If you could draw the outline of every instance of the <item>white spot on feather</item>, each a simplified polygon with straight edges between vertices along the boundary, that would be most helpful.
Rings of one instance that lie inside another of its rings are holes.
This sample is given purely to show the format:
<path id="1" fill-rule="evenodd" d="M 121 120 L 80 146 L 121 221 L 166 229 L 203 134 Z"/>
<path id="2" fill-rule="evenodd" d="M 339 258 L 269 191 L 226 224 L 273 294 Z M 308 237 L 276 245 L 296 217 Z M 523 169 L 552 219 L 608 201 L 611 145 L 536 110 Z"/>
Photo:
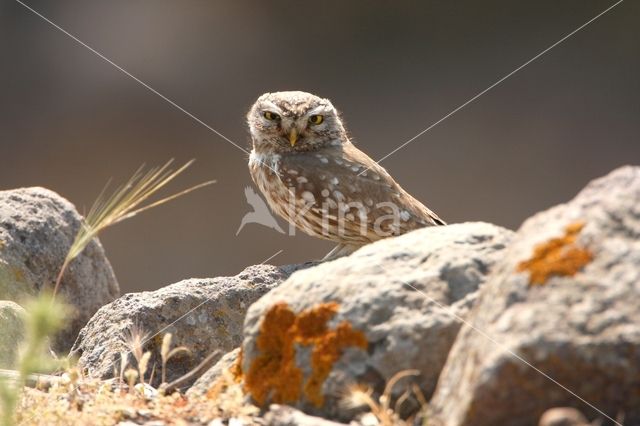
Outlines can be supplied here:
<path id="1" fill-rule="evenodd" d="M 315 198 L 313 194 L 309 191 L 303 191 L 301 195 L 302 198 L 309 203 L 315 203 Z"/>

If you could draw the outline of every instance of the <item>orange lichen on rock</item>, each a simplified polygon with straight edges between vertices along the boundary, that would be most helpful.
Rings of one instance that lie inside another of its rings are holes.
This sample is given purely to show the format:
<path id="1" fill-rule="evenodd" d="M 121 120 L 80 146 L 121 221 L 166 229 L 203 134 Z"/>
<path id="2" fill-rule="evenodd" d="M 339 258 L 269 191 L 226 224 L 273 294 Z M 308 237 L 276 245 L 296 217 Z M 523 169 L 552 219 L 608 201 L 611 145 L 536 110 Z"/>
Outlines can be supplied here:
<path id="1" fill-rule="evenodd" d="M 264 317 L 256 343 L 259 354 L 253 361 L 244 379 L 246 388 L 259 405 L 263 405 L 269 396 L 276 403 L 283 403 L 295 401 L 299 398 L 303 376 L 302 372 L 295 364 L 295 349 L 293 343 L 293 337 L 290 331 L 296 322 L 296 316 L 286 303 L 280 303 L 273 306 Z"/>
<path id="2" fill-rule="evenodd" d="M 241 382 L 242 378 L 242 367 L 243 359 L 244 357 L 242 348 L 240 348 L 237 359 L 235 361 L 231 366 L 229 370 L 235 382 Z"/>
<path id="3" fill-rule="evenodd" d="M 344 348 L 349 347 L 358 347 L 365 350 L 369 345 L 363 333 L 357 330 L 353 330 L 352 325 L 345 321 L 339 324 L 335 330 L 329 331 L 322 335 L 314 338 L 309 342 L 314 344 L 314 348 L 312 354 L 312 374 L 305 384 L 304 392 L 307 399 L 320 408 L 324 403 L 324 396 L 322 393 L 322 385 L 330 373 L 334 364 L 339 358 Z"/>
<path id="4" fill-rule="evenodd" d="M 14 275 L 16 281 L 20 282 L 24 282 L 25 278 L 25 275 L 23 270 L 15 267 L 13 268 L 12 268 Z"/>
<path id="5" fill-rule="evenodd" d="M 583 222 L 579 222 L 568 225 L 565 229 L 565 234 L 561 237 L 552 239 L 535 247 L 534 254 L 529 260 L 521 262 L 518 266 L 518 272 L 528 271 L 530 275 L 529 281 L 530 285 L 544 285 L 551 276 L 573 276 L 594 258 L 592 253 L 587 249 L 576 246 L 575 243 L 580 232 L 584 226 Z"/>
<path id="6" fill-rule="evenodd" d="M 338 312 L 338 303 L 328 303 L 320 304 L 297 315 L 284 302 L 273 306 L 264 317 L 256 343 L 259 354 L 253 361 L 244 379 L 246 389 L 258 404 L 263 405 L 269 400 L 275 403 L 293 403 L 303 396 L 316 406 L 320 406 L 325 402 L 321 391 L 323 383 L 345 348 L 352 347 L 367 348 L 368 343 L 363 333 L 352 328 L 351 324 L 345 321 L 341 323 L 333 330 L 329 329 L 327 323 Z M 296 345 L 313 346 L 311 357 L 311 375 L 305 381 L 302 370 L 296 365 Z"/>

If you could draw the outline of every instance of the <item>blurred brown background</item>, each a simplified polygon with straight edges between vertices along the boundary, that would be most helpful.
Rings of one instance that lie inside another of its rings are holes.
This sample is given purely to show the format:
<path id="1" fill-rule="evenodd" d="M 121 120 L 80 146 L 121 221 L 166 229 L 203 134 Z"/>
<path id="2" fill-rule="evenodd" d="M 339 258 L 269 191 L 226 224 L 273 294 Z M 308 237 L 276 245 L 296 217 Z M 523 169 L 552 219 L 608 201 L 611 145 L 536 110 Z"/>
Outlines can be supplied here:
<path id="1" fill-rule="evenodd" d="M 242 146 L 250 147 L 243 114 L 262 92 L 300 88 L 329 98 L 342 110 L 354 140 L 376 160 L 611 5 L 614 1 L 454 1 L 402 2 L 370 1 L 172 1 L 24 0 L 35 9 Z M 333 245 L 300 234 L 290 238 L 258 225 L 248 225 L 235 237 L 241 218 L 249 209 L 242 189 L 250 183 L 246 155 L 152 93 L 14 1 L 2 0 L 0 7 L 0 189 L 38 185 L 55 190 L 82 208 L 88 208 L 109 178 L 122 183 L 140 164 L 158 165 L 173 157 L 182 162 L 196 157 L 195 166 L 170 186 L 174 191 L 213 177 L 219 183 L 107 230 L 101 237 L 124 292 L 155 288 L 188 277 L 233 274 L 284 249 L 272 263 L 299 262 L 323 256 Z M 590 180 L 626 163 L 640 163 L 640 2 L 628 0 L 382 163 L 404 187 L 450 222 L 483 220 L 515 229 L 527 216 L 571 197 Z"/>

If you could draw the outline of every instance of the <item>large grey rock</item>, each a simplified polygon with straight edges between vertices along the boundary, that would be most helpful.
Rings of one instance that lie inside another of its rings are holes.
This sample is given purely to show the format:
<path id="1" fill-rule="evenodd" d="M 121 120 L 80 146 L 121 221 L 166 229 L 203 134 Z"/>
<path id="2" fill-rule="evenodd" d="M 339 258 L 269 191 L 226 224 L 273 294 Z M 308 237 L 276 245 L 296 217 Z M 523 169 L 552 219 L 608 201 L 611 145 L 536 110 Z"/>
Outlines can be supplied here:
<path id="1" fill-rule="evenodd" d="M 19 345 L 24 336 L 24 324 L 25 312 L 23 308 L 15 302 L 9 301 L 0 301 L 0 369 L 13 369 L 16 367 L 15 363 L 17 359 Z"/>
<path id="2" fill-rule="evenodd" d="M 167 378 L 169 382 L 183 375 L 195 367 L 207 356 L 216 350 L 225 353 L 239 346 L 242 341 L 242 325 L 247 309 L 260 297 L 286 279 L 298 266 L 277 267 L 269 265 L 258 265 L 249 267 L 236 276 L 204 279 L 188 279 L 152 292 L 146 292 L 126 294 L 110 304 L 101 308 L 81 331 L 71 354 L 79 356 L 79 366 L 87 370 L 91 376 L 103 378 L 112 377 L 114 370 L 120 367 L 120 352 L 128 350 L 125 344 L 126 337 L 135 326 L 142 327 L 148 339 L 143 350 L 152 352 L 148 374 L 155 363 L 157 372 L 154 383 L 158 384 L 161 363 L 159 356 L 164 333 L 173 333 L 173 346 L 186 346 L 192 354 L 182 353 L 169 361 Z M 135 366 L 133 357 L 129 356 L 130 363 Z"/>
<path id="3" fill-rule="evenodd" d="M 640 167 L 624 167 L 591 183 L 573 200 L 532 217 L 523 224 L 493 275 L 481 290 L 475 309 L 469 320 L 477 329 L 466 326 L 460 332 L 450 354 L 431 403 L 434 423 L 446 425 L 535 425 L 546 408 L 570 406 L 580 409 L 589 419 L 624 416 L 625 424 L 640 424 Z M 515 353 L 540 371 L 515 358 Z M 589 406 L 579 400 L 578 396 L 593 406 Z"/>
<path id="4" fill-rule="evenodd" d="M 81 217 L 70 202 L 49 190 L 37 187 L 0 191 L 0 299 L 11 300 L 20 303 L 26 296 L 35 295 L 44 287 L 52 289 L 63 262 L 81 224 Z M 119 287 L 110 264 L 99 241 L 95 238 L 71 264 L 63 278 L 59 292 L 74 309 L 66 328 L 52 340 L 54 350 L 66 353 L 73 343 L 80 329 L 99 308 L 115 299 L 119 293 Z"/>
<path id="5" fill-rule="evenodd" d="M 512 232 L 487 223 L 467 223 L 421 229 L 396 238 L 388 239 L 366 246 L 350 256 L 297 272 L 283 284 L 266 295 L 250 308 L 244 325 L 243 359 L 242 368 L 245 388 L 259 405 L 265 406 L 270 402 L 293 405 L 309 413 L 347 419 L 351 414 L 341 411 L 339 401 L 348 384 L 363 383 L 380 391 L 388 380 L 398 372 L 409 369 L 418 369 L 421 374 L 417 380 L 426 396 L 433 391 L 438 375 L 460 326 L 451 313 L 464 318 L 473 302 L 475 292 L 482 284 L 510 241 Z"/>

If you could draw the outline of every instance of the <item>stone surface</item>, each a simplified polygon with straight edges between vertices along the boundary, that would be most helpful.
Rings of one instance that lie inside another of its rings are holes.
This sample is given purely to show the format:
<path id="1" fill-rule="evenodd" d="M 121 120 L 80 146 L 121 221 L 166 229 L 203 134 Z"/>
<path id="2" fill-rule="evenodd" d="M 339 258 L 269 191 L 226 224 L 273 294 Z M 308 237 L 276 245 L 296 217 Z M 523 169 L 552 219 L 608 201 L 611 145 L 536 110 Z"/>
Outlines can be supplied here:
<path id="1" fill-rule="evenodd" d="M 24 336 L 24 323 L 23 321 L 25 313 L 24 309 L 16 303 L 11 301 L 0 301 L 0 369 L 13 369 L 16 367 L 15 363 L 19 345 Z"/>
<path id="2" fill-rule="evenodd" d="M 581 412 L 574 408 L 566 407 L 560 407 L 547 410 L 540 419 L 538 426 L 589 426 L 590 424 Z"/>
<path id="3" fill-rule="evenodd" d="M 338 402 L 348 384 L 361 383 L 380 391 L 391 377 L 403 370 L 418 369 L 421 374 L 417 381 L 426 395 L 430 395 L 435 386 L 438 375 L 460 326 L 452 314 L 464 317 L 473 303 L 476 291 L 482 284 L 511 239 L 512 232 L 487 223 L 467 223 L 421 229 L 396 238 L 387 239 L 368 245 L 349 256 L 295 273 L 286 282 L 263 297 L 249 309 L 244 328 L 243 357 L 242 369 L 245 388 L 259 405 L 266 406 L 269 402 L 293 405 L 309 413 L 344 419 L 349 417 L 348 413 L 342 413 Z M 405 389 L 398 385 L 398 394 Z"/>
<path id="4" fill-rule="evenodd" d="M 205 395 L 214 383 L 223 376 L 224 372 L 230 370 L 238 360 L 240 352 L 240 348 L 236 348 L 223 356 L 204 374 L 191 386 L 187 392 L 187 396 L 196 395 Z"/>
<path id="5" fill-rule="evenodd" d="M 0 191 L 0 299 L 20 301 L 26 296 L 37 294 L 44 287 L 52 288 L 69 249 L 81 224 L 81 217 L 70 202 L 49 190 L 36 187 L 4 191 Z M 80 329 L 99 308 L 115 299 L 119 293 L 119 287 L 110 264 L 99 241 L 95 238 L 70 265 L 61 283 L 60 293 L 75 310 L 66 329 L 52 340 L 53 350 L 66 353 L 72 345 Z"/>
<path id="6" fill-rule="evenodd" d="M 608 422 L 622 414 L 626 424 L 640 424 L 640 256 L 640 167 L 624 167 L 591 183 L 571 201 L 538 214 L 527 220 L 517 233 L 495 272 L 479 292 L 479 298 L 469 320 L 478 330 L 466 326 L 461 330 L 451 351 L 431 403 L 433 423 L 447 425 L 535 425 L 545 410 L 553 407 L 566 406 L 578 408 L 590 419 L 600 418 Z M 517 355 L 566 388 L 561 387 L 512 355 Z M 587 401 L 592 407 L 582 402 L 567 389 Z"/>
<path id="7" fill-rule="evenodd" d="M 253 302 L 287 278 L 298 266 L 277 267 L 269 265 L 256 265 L 248 268 L 236 276 L 205 279 L 189 279 L 167 286 L 155 291 L 126 294 L 110 304 L 101 308 L 81 331 L 71 354 L 79 356 L 79 366 L 87 370 L 91 376 L 103 378 L 113 377 L 120 364 L 120 351 L 126 351 L 125 339 L 132 329 L 141 326 L 149 339 L 143 349 L 153 352 L 149 367 L 149 373 L 155 363 L 157 372 L 153 384 L 158 384 L 161 363 L 159 357 L 162 340 L 165 333 L 173 333 L 173 347 L 186 346 L 192 353 L 181 353 L 170 360 L 168 366 L 167 382 L 171 382 L 194 368 L 208 355 L 218 349 L 225 353 L 239 346 L 242 341 L 242 325 L 246 311 Z M 130 363 L 136 364 L 130 355 Z"/>
<path id="8" fill-rule="evenodd" d="M 338 423 L 318 417 L 305 414 L 300 411 L 288 406 L 274 404 L 269 407 L 269 411 L 264 415 L 264 424 L 267 426 L 348 426 L 343 423 Z"/>

